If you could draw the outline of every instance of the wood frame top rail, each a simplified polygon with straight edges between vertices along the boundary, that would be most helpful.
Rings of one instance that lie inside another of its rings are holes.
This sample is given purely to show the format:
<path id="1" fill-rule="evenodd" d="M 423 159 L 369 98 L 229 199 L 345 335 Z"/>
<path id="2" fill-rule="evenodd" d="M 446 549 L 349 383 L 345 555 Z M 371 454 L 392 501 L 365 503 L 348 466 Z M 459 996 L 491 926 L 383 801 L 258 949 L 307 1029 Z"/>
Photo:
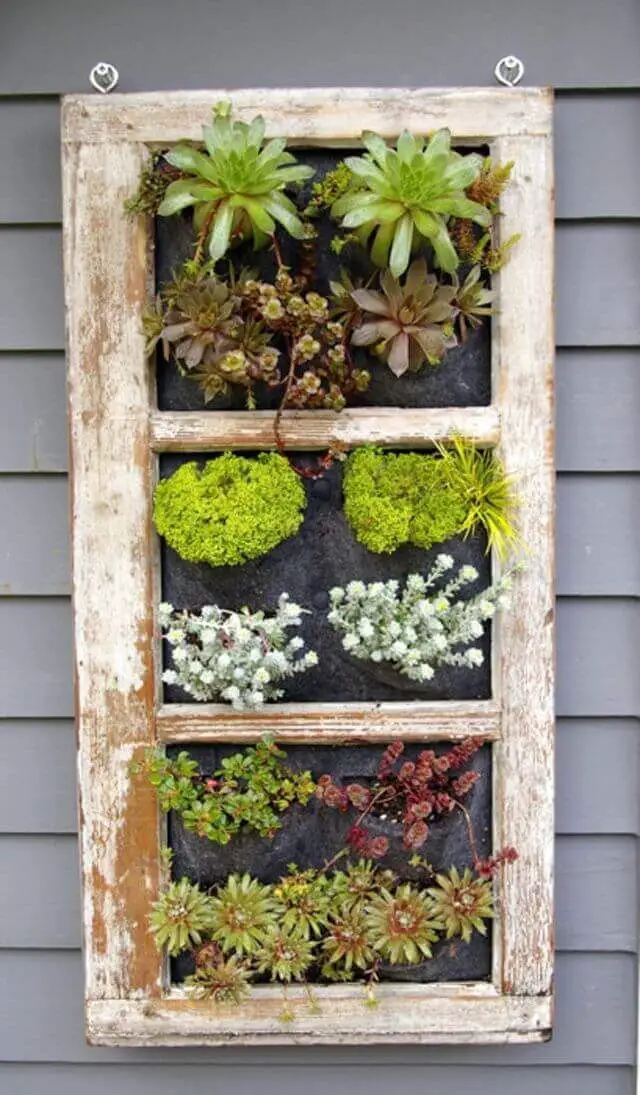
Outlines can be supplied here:
<path id="1" fill-rule="evenodd" d="M 212 107 L 221 100 L 231 100 L 236 119 L 249 121 L 259 112 L 266 118 L 268 135 L 285 135 L 293 145 L 338 145 L 358 142 L 363 130 L 373 129 L 383 137 L 395 137 L 405 128 L 422 135 L 447 125 L 457 138 L 487 139 L 505 136 L 549 136 L 551 128 L 552 89 L 542 88 L 445 88 L 349 88 L 233 89 L 127 94 L 64 96 L 63 104 L 62 141 L 169 143 L 185 139 L 201 140 L 201 126 L 209 120 Z"/>
<path id="2" fill-rule="evenodd" d="M 501 728 L 501 711 L 498 703 L 490 701 L 462 701 L 368 704 L 290 704 L 267 706 L 261 711 L 234 711 L 225 705 L 205 704 L 168 704 L 160 707 L 156 716 L 156 733 L 160 742 L 213 742 L 217 741 L 256 742 L 267 732 L 273 733 L 279 741 L 293 743 L 357 743 L 387 742 L 391 736 L 407 741 L 460 740 L 472 737 L 493 740 L 499 739 Z"/>
<path id="3" fill-rule="evenodd" d="M 483 407 L 465 407 L 410 409 L 399 412 L 393 408 L 353 408 L 339 412 L 309 411 L 287 411 L 282 415 L 280 431 L 285 449 L 324 450 L 333 446 L 348 449 L 364 443 L 383 444 L 402 448 L 414 445 L 424 447 L 449 440 L 455 434 L 460 434 L 482 447 L 492 447 L 498 443 L 500 432 L 499 408 L 491 405 Z M 202 452 L 230 447 L 236 449 L 276 449 L 274 429 L 275 413 L 270 411 L 206 412 L 172 412 L 156 411 L 151 415 L 150 430 L 152 448 L 159 452 Z"/>

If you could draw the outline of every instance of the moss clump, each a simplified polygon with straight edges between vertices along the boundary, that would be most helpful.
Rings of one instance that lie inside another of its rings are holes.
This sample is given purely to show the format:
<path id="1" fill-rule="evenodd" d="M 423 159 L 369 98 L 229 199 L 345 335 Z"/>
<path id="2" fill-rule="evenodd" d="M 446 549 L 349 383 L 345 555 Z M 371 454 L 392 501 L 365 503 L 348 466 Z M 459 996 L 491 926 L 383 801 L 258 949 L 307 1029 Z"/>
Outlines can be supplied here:
<path id="1" fill-rule="evenodd" d="M 296 533 L 303 519 L 306 495 L 299 478 L 285 458 L 277 454 L 262 453 L 255 459 L 247 459 L 228 452 L 200 467 L 194 462 L 184 464 L 171 476 L 158 484 L 154 497 L 154 521 L 157 531 L 181 557 L 191 562 L 205 562 L 212 566 L 238 565 L 267 553 L 288 537 Z"/>
<path id="2" fill-rule="evenodd" d="M 467 516 L 467 509 L 461 489 L 455 485 L 447 462 L 437 456 L 412 453 L 385 453 L 373 447 L 365 446 L 352 453 L 346 463 L 343 485 L 345 501 L 344 512 L 358 541 L 372 552 L 391 553 L 407 542 L 425 549 L 450 538 L 460 532 Z"/>

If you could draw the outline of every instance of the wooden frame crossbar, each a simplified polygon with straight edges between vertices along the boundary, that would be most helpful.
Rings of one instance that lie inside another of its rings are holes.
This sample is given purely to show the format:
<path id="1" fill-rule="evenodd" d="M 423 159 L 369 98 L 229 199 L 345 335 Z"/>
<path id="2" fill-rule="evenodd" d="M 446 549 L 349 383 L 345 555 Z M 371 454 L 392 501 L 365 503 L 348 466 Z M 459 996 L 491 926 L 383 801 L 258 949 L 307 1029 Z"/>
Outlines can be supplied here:
<path id="1" fill-rule="evenodd" d="M 223 91 L 68 97 L 63 105 L 64 230 L 72 473 L 73 575 L 87 1034 L 95 1044 L 194 1044 L 308 1042 L 532 1042 L 547 1037 L 552 1020 L 553 666 L 553 328 L 551 319 L 553 208 L 550 92 L 537 89 L 350 89 Z M 159 551 L 150 516 L 159 453 L 273 448 L 273 414 L 258 412 L 160 413 L 142 335 L 141 312 L 153 280 L 150 222 L 124 216 L 122 202 L 134 192 L 151 148 L 198 137 L 214 103 L 231 98 L 235 115 L 244 121 L 263 113 L 269 135 L 282 134 L 298 145 L 356 146 L 363 128 L 393 139 L 405 128 L 421 135 L 447 125 L 458 143 L 487 144 L 495 158 L 515 161 L 513 179 L 501 202 L 500 235 L 521 234 L 521 242 L 496 280 L 499 307 L 492 324 L 492 399 L 491 406 L 413 410 L 367 408 L 339 413 L 287 412 L 281 422 L 285 447 L 306 450 L 366 443 L 426 448 L 459 432 L 481 446 L 497 447 L 507 472 L 518 477 L 522 502 L 521 535 L 529 550 L 527 571 L 517 581 L 513 606 L 494 630 L 492 645 L 493 698 L 489 701 L 383 704 L 279 704 L 258 715 L 212 705 L 162 705 L 158 635 L 154 621 L 159 588 Z M 154 742 L 255 741 L 266 728 L 284 742 L 360 742 L 458 740 L 471 735 L 493 742 L 493 845 L 515 844 L 520 858 L 505 874 L 493 936 L 493 971 L 491 984 L 381 985 L 378 1010 L 365 1010 L 358 985 L 319 987 L 317 994 L 328 1006 L 315 1016 L 301 1000 L 291 1033 L 279 1023 L 280 1000 L 272 989 L 261 986 L 239 1010 L 193 1002 L 167 984 L 165 965 L 148 930 L 148 914 L 160 888 L 161 823 L 154 792 L 130 766 Z"/>

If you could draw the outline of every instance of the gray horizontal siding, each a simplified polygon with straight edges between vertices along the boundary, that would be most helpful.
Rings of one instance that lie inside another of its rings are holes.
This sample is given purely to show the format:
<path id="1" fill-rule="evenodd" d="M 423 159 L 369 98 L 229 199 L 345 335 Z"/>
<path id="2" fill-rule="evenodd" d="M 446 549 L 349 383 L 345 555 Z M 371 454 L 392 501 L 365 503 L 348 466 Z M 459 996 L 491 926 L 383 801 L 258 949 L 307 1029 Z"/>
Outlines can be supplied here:
<path id="1" fill-rule="evenodd" d="M 560 471 L 640 471 L 640 352 L 623 349 L 613 350 L 562 349 L 558 352 L 556 368 L 557 400 L 557 466 Z M 64 371 L 65 365 L 62 353 L 0 353 L 0 472 L 59 472 L 67 469 L 67 430 Z"/>
<path id="2" fill-rule="evenodd" d="M 557 945 L 560 951 L 636 952 L 637 948 L 636 931 L 637 887 L 636 838 L 628 836 L 570 837 L 558 838 L 556 867 Z M 17 908 L 13 887 L 0 888 L 0 948 L 29 948 L 34 949 L 79 948 L 81 939 L 77 840 L 72 836 L 25 836 L 0 836 L 0 879 L 21 876 L 20 903 Z M 43 916 L 43 894 L 46 894 L 46 912 Z"/>
<path id="3" fill-rule="evenodd" d="M 640 171 L 640 143 L 638 139 L 638 116 L 640 96 L 631 93 L 602 95 L 560 95 L 555 102 L 556 215 L 560 218 L 640 217 L 640 191 L 636 184 Z M 56 223 L 61 220 L 59 124 L 60 112 L 58 99 L 44 100 L 0 100 L 0 129 L 2 133 L 4 154 L 0 163 L 0 224 Z M 615 163 L 615 187 L 611 186 L 611 163 Z"/>
<path id="4" fill-rule="evenodd" d="M 60 834 L 75 832 L 77 827 L 75 774 L 76 752 L 75 726 L 71 720 L 48 720 L 40 722 L 19 719 L 0 722 L 0 832 Z"/>
<path id="5" fill-rule="evenodd" d="M 66 470 L 68 462 L 65 363 L 63 353 L 45 354 L 0 354 L 0 472 L 61 472 Z"/>
<path id="6" fill-rule="evenodd" d="M 640 815 L 640 752 L 638 748 L 639 728 L 637 721 L 621 719 L 598 720 L 560 719 L 557 731 L 557 788 L 556 831 L 561 834 L 638 834 Z M 75 735 L 71 720 L 48 720 L 40 722 L 19 719 L 0 722 L 0 833 L 21 834 L 63 834 L 76 832 Z M 23 773 L 30 773 L 27 782 L 20 780 Z"/>
<path id="7" fill-rule="evenodd" d="M 0 252 L 2 259 L 0 266 L 0 347 L 4 350 L 64 350 L 64 319 L 61 236 L 60 229 L 56 227 L 6 228 L 0 228 Z"/>
<path id="8" fill-rule="evenodd" d="M 567 598 L 558 603 L 558 667 L 557 712 L 559 716 L 584 717 L 635 716 L 640 709 L 640 675 L 637 671 L 637 654 L 640 638 L 640 621 L 635 600 L 628 598 L 605 599 Z M 66 598 L 14 598 L 0 598 L 0 661 L 5 671 L 4 687 L 0 696 L 0 718 L 70 718 L 73 713 L 70 604 Z"/>
<path id="9" fill-rule="evenodd" d="M 562 218 L 640 217 L 640 189 L 637 185 L 640 169 L 639 113 L 640 101 L 638 94 L 559 94 L 555 100 L 554 131 L 556 182 L 556 214 Z M 614 185 L 612 178 L 612 164 L 616 164 Z"/>
<path id="10" fill-rule="evenodd" d="M 0 512 L 5 515 L 2 544 L 0 548 L 0 595 L 15 594 L 65 595 L 70 592 L 69 517 L 67 480 L 65 476 L 12 475 L 0 477 Z"/>
<path id="11" fill-rule="evenodd" d="M 559 477 L 558 486 L 558 591 L 560 595 L 634 596 L 640 593 L 640 554 L 629 552 L 628 546 L 640 537 L 640 475 L 610 475 L 604 478 L 585 474 Z M 0 552 L 0 595 L 55 596 L 69 593 L 69 564 L 68 497 L 66 477 L 33 475 L 0 475 L 0 511 L 6 516 Z"/>
<path id="12" fill-rule="evenodd" d="M 232 1088 L 234 1095 L 255 1095 L 259 1091 L 303 1091 L 308 1095 L 324 1095 L 328 1090 L 351 1095 L 386 1095 L 390 1088 L 398 1095 L 413 1095 L 417 1092 L 434 1095 L 446 1092 L 457 1095 L 470 1090 L 476 1095 L 537 1095 L 544 1092 L 566 1095 L 634 1095 L 633 1070 L 623 1067 L 573 1067 L 569 1074 L 562 1068 L 545 1066 L 532 1070 L 495 1066 L 460 1067 L 457 1073 L 460 1086 L 453 1087 L 450 1068 L 430 1065 L 378 1066 L 373 1070 L 364 1065 L 344 1065 L 327 1062 L 315 1070 L 298 1063 L 291 1066 L 254 1064 L 249 1057 L 241 1068 L 228 1064 L 225 1054 L 211 1056 L 212 1068 L 182 1064 L 96 1065 L 0 1065 L 0 1089 L 11 1095 L 38 1095 L 49 1090 L 70 1095 L 172 1095 L 183 1089 L 193 1095 L 207 1095 Z"/>
<path id="13" fill-rule="evenodd" d="M 619 833 L 638 834 L 640 830 L 640 726 L 637 720 L 613 719 L 607 721 L 599 720 L 561 719 L 558 724 L 556 739 L 556 831 L 560 833 Z"/>
<path id="14" fill-rule="evenodd" d="M 557 486 L 557 588 L 561 595 L 632 596 L 640 594 L 640 552 L 629 551 L 629 545 L 640 540 L 640 475 L 609 475 L 605 477 L 582 474 L 560 477 Z"/>
<path id="15" fill-rule="evenodd" d="M 382 0 L 326 0 L 318 6 L 280 0 L 258 6 L 251 0 L 191 0 L 183 7 L 156 4 L 153 0 L 112 0 L 107 7 L 98 0 L 68 0 L 52 9 L 35 0 L 8 9 L 2 23 L 6 54 L 0 75 L 0 94 L 29 94 L 89 90 L 89 71 L 98 58 L 109 59 L 120 68 L 122 92 L 153 88 L 209 87 L 214 79 L 218 87 L 275 85 L 368 85 L 372 83 L 433 86 L 493 84 L 493 68 L 499 57 L 515 49 L 526 65 L 526 83 L 584 88 L 640 85 L 637 12 L 634 0 L 593 0 L 587 11 L 582 0 L 538 0 L 533 18 L 527 5 L 505 0 L 484 0 L 481 6 L 458 0 L 433 8 L 415 0 L 388 5 Z"/>
<path id="16" fill-rule="evenodd" d="M 640 342 L 640 223 L 602 223 L 562 222 L 557 229 L 557 342 L 559 346 L 630 346 Z M 0 349 L 16 351 L 62 350 L 64 346 L 64 317 L 62 295 L 61 232 L 56 226 L 5 227 L 0 228 L 0 248 L 4 260 L 0 268 Z"/>
<path id="17" fill-rule="evenodd" d="M 310 1070 L 328 1064 L 395 1064 L 400 1074 L 410 1065 L 479 1065 L 544 1066 L 564 1064 L 626 1065 L 633 1064 L 635 1023 L 633 1003 L 637 956 L 619 953 L 565 953 L 557 956 L 557 1018 L 554 1038 L 549 1044 L 529 1046 L 443 1046 L 331 1047 L 275 1047 L 256 1050 L 228 1047 L 222 1057 L 210 1050 L 164 1049 L 141 1051 L 122 1049 L 98 1049 L 86 1046 L 83 1039 L 82 965 L 79 951 L 0 951 L 0 976 L 6 1008 L 0 1028 L 0 1059 L 7 1061 L 116 1062 L 188 1062 L 212 1065 L 217 1059 L 233 1065 L 260 1061 L 264 1066 L 293 1063 Z"/>
<path id="18" fill-rule="evenodd" d="M 3 690 L 0 696 L 0 717 L 40 717 L 69 718 L 74 716 L 70 601 L 66 598 L 34 599 L 0 598 L 0 662 L 4 670 Z"/>
<path id="19" fill-rule="evenodd" d="M 558 352 L 556 373 L 557 430 L 556 435 L 557 465 L 561 471 L 582 471 L 623 472 L 640 470 L 640 350 L 617 350 L 565 349 Z"/>

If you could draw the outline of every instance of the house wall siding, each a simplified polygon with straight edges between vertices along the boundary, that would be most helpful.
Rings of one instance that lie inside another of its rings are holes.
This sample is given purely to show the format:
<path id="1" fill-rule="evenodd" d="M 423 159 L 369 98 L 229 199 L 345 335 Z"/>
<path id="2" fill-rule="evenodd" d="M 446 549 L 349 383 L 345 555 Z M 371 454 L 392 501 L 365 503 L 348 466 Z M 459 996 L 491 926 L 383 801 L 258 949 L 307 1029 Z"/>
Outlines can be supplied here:
<path id="1" fill-rule="evenodd" d="M 0 876 L 0 1089 L 8 1095 L 171 1095 L 182 1087 L 196 1095 L 233 1086 L 234 1095 L 337 1091 L 351 1095 L 413 1092 L 486 1095 L 633 1095 L 637 982 L 637 872 L 640 788 L 638 741 L 640 706 L 639 640 L 640 342 L 640 14 L 634 0 L 480 0 L 451 0 L 444 6 L 421 0 L 329 0 L 313 5 L 292 0 L 187 0 L 180 6 L 161 0 L 63 0 L 58 5 L 26 0 L 3 14 L 3 59 L 0 71 L 0 508 L 3 515 L 0 557 Z M 489 84 L 496 59 L 513 50 L 524 59 L 527 82 L 556 86 L 557 233 L 558 553 L 557 1025 L 551 1044 L 525 1047 L 364 1047 L 138 1051 L 89 1048 L 83 1040 L 67 518 L 64 334 L 60 244 L 59 93 L 87 90 L 88 71 L 101 58 L 119 65 L 122 90 L 257 84 Z"/>

